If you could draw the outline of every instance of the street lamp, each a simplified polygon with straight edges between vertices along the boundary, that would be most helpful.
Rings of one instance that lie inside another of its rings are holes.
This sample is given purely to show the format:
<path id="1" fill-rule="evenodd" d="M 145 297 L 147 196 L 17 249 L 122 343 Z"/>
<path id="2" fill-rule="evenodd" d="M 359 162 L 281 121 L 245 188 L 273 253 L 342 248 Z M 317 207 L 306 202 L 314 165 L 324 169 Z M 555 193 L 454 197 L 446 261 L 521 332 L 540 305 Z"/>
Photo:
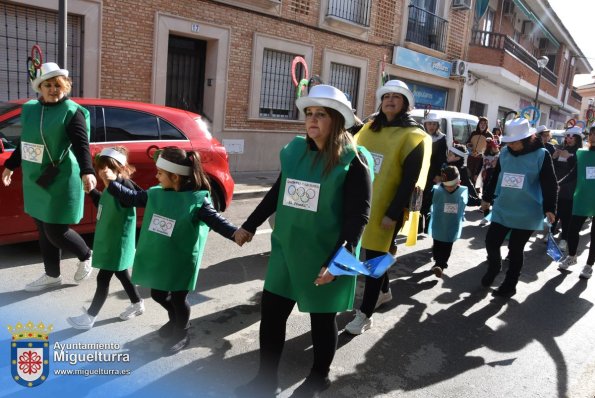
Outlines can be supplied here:
<path id="1" fill-rule="evenodd" d="M 537 59 L 537 64 L 539 71 L 537 85 L 536 93 L 534 103 L 535 108 L 538 109 L 538 99 L 540 88 L 540 82 L 543 70 L 543 69 L 547 64 L 549 62 L 549 58 L 546 56 L 541 56 L 541 57 Z"/>

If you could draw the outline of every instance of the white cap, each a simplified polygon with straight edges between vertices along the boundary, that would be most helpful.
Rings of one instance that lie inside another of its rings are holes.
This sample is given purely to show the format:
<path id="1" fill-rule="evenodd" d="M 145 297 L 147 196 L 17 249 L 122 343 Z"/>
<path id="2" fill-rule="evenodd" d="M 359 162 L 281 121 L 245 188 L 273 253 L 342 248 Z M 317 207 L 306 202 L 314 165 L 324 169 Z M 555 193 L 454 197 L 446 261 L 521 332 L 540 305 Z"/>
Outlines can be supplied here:
<path id="1" fill-rule="evenodd" d="M 441 118 L 434 112 L 429 112 L 426 117 L 422 122 L 423 123 L 431 122 L 438 123 L 440 124 L 441 120 Z"/>
<path id="2" fill-rule="evenodd" d="M 381 102 L 383 95 L 389 93 L 398 93 L 402 95 L 407 98 L 410 107 L 414 109 L 415 102 L 413 94 L 405 83 L 399 80 L 390 80 L 378 89 L 376 93 L 377 101 Z"/>
<path id="3" fill-rule="evenodd" d="M 57 64 L 52 62 L 42 64 L 37 77 L 32 81 L 31 85 L 33 90 L 38 93 L 42 93 L 39 87 L 42 82 L 55 77 L 59 76 L 63 76 L 68 77 L 69 73 L 67 69 L 61 69 Z"/>
<path id="4" fill-rule="evenodd" d="M 501 137 L 501 142 L 505 142 L 507 143 L 521 140 L 530 136 L 535 133 L 535 129 L 531 128 L 530 124 L 528 120 L 524 118 L 515 118 L 517 119 L 510 120 L 506 122 L 503 133 Z"/>
<path id="5" fill-rule="evenodd" d="M 305 113 L 305 109 L 309 107 L 324 107 L 333 109 L 341 114 L 345 121 L 345 128 L 351 128 L 355 123 L 355 119 L 351 103 L 347 99 L 346 95 L 340 90 L 332 86 L 319 84 L 321 85 L 312 86 L 307 96 L 302 96 L 296 100 L 296 105 L 300 111 L 300 112 Z"/>

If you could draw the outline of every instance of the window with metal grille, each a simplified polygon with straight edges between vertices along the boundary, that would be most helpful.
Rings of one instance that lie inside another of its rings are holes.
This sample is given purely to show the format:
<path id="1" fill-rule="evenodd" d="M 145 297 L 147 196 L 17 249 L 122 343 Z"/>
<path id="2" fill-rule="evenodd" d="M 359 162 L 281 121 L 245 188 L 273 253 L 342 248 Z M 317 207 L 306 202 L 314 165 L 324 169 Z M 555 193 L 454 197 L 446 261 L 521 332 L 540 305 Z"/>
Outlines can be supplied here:
<path id="1" fill-rule="evenodd" d="M 329 0 L 327 14 L 327 16 L 332 16 L 346 20 L 364 26 L 369 26 L 371 4 L 371 0 Z"/>
<path id="2" fill-rule="evenodd" d="M 269 49 L 265 49 L 263 53 L 262 74 L 260 95 L 259 112 L 259 117 L 293 120 L 297 120 L 298 116 L 298 111 L 295 106 L 296 88 L 293 84 L 292 80 L 291 67 L 293 60 L 297 54 L 293 54 L 285 53 Z M 303 74 L 303 66 L 299 63 L 296 67 L 296 77 L 298 81 Z"/>
<path id="3" fill-rule="evenodd" d="M 41 47 L 43 54 L 43 62 L 58 62 L 58 12 L 11 4 L 2 3 L 0 5 L 0 100 L 11 100 L 21 98 L 35 97 L 36 93 L 31 89 L 27 71 L 27 59 L 30 55 L 32 46 L 37 44 Z M 83 91 L 81 86 L 83 26 L 83 17 L 69 14 L 67 20 L 67 57 L 69 75 L 73 82 L 71 96 L 81 96 Z"/>
<path id="4" fill-rule="evenodd" d="M 329 84 L 339 89 L 345 93 L 353 106 L 358 103 L 358 91 L 360 75 L 360 70 L 359 68 L 347 65 L 331 62 L 330 79 Z"/>

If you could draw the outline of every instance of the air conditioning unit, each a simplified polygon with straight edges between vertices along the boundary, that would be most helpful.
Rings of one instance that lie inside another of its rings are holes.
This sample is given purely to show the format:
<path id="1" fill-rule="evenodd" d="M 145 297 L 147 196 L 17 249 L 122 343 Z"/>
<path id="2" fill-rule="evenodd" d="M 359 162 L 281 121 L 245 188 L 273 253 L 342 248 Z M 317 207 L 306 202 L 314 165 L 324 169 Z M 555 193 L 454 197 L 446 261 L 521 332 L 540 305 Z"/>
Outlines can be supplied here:
<path id="1" fill-rule="evenodd" d="M 452 8 L 457 10 L 466 9 L 470 9 L 471 7 L 471 0 L 452 0 Z"/>
<path id="2" fill-rule="evenodd" d="M 461 60 L 455 60 L 452 62 L 451 71 L 451 76 L 463 77 L 467 77 L 468 73 L 468 65 L 465 61 Z"/>

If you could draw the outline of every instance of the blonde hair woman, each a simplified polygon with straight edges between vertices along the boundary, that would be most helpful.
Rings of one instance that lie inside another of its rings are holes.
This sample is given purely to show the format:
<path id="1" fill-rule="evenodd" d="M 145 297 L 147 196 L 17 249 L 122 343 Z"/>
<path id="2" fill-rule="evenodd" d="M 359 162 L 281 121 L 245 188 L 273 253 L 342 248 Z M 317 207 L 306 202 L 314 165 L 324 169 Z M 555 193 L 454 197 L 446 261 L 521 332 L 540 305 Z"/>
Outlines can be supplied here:
<path id="1" fill-rule="evenodd" d="M 3 184 L 7 186 L 11 184 L 11 177 L 15 168 L 22 167 L 23 182 L 24 209 L 35 221 L 39 234 L 39 242 L 45 269 L 43 275 L 25 286 L 26 291 L 38 291 L 61 285 L 63 280 L 60 269 L 61 251 L 67 250 L 75 254 L 79 261 L 74 281 L 78 283 L 89 277 L 92 271 L 91 264 L 91 251 L 84 241 L 69 225 L 78 223 L 83 215 L 84 190 L 88 192 L 97 186 L 89 146 L 89 111 L 67 98 L 72 86 L 67 71 L 54 63 L 46 63 L 41 66 L 39 75 L 31 83 L 34 91 L 41 95 L 38 99 L 27 102 L 23 106 L 21 117 L 23 129 L 20 144 L 6 162 L 2 177 Z"/>

